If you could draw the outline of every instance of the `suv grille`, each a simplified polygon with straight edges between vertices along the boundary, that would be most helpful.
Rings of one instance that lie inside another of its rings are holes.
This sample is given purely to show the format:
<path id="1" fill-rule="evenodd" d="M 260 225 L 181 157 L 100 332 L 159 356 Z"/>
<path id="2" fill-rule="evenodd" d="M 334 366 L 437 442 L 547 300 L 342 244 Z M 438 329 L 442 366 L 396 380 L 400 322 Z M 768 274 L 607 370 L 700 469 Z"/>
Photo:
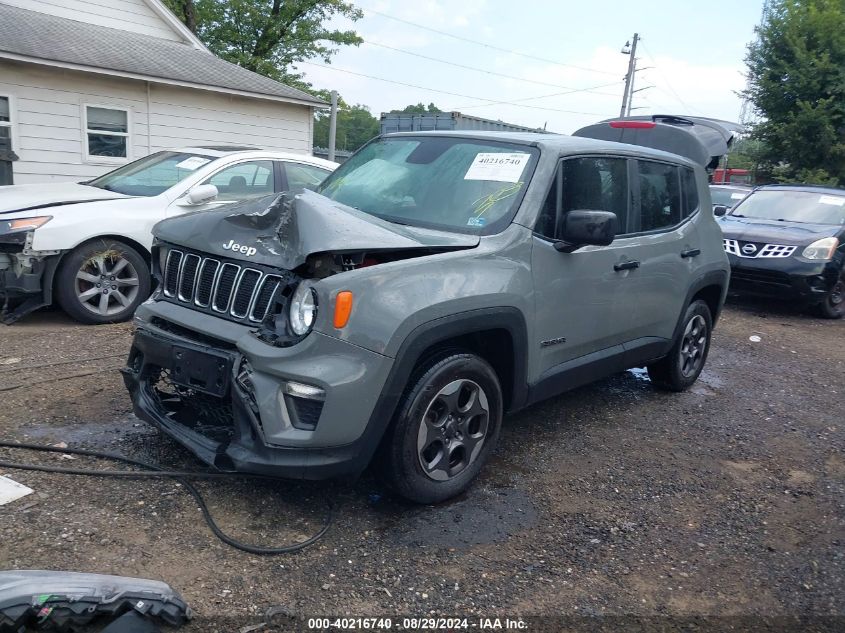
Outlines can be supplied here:
<path id="1" fill-rule="evenodd" d="M 742 241 L 731 239 L 723 239 L 724 247 L 726 252 L 742 258 L 783 258 L 790 257 L 798 247 L 789 245 L 768 244 Z"/>
<path id="2" fill-rule="evenodd" d="M 174 249 L 169 249 L 164 267 L 162 287 L 164 296 L 173 302 L 201 309 L 231 320 L 258 323 L 265 318 L 275 296 L 282 288 L 284 280 L 281 274 L 268 273 L 258 269 Z"/>

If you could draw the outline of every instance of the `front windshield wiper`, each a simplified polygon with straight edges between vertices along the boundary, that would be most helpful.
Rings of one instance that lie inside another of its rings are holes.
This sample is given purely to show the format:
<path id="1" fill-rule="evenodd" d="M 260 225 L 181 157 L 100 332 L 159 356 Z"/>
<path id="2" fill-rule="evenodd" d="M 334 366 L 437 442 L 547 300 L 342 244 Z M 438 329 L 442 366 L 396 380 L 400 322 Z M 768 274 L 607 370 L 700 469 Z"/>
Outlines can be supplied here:
<path id="1" fill-rule="evenodd" d="M 734 213 L 729 214 L 733 217 L 744 218 L 748 217 L 747 216 L 740 214 Z"/>

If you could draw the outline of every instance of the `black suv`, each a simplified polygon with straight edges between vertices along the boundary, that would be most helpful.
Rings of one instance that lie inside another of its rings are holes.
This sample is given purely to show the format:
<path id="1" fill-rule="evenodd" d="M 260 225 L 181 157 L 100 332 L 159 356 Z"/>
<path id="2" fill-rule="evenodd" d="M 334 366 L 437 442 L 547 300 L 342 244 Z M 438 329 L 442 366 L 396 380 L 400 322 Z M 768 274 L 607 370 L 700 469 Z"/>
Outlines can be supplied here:
<path id="1" fill-rule="evenodd" d="M 724 246 L 729 258 L 732 270 L 730 286 L 732 291 L 800 301 L 825 318 L 843 318 L 845 309 L 845 190 L 805 185 L 772 185 L 757 188 L 719 221 L 724 235 Z"/>

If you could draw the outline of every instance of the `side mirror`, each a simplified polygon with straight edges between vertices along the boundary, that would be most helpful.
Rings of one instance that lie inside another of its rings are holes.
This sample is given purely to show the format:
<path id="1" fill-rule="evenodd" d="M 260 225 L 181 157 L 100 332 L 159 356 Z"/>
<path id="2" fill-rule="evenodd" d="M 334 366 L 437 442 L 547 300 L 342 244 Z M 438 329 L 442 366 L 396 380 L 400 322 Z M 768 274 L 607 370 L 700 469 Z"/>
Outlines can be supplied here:
<path id="1" fill-rule="evenodd" d="M 725 216 L 729 208 L 725 205 L 720 205 L 716 204 L 718 205 L 713 205 L 713 210 L 714 216 L 719 217 Z"/>
<path id="2" fill-rule="evenodd" d="M 216 186 L 209 184 L 204 184 L 192 187 L 183 199 L 182 204 L 191 206 L 204 204 L 217 198 L 219 192 Z"/>
<path id="3" fill-rule="evenodd" d="M 561 252 L 572 252 L 582 246 L 589 245 L 606 246 L 612 243 L 617 232 L 618 220 L 615 213 L 605 211 L 589 210 L 574 210 L 567 213 L 563 218 L 563 225 L 561 233 L 561 240 L 554 244 L 555 249 Z"/>

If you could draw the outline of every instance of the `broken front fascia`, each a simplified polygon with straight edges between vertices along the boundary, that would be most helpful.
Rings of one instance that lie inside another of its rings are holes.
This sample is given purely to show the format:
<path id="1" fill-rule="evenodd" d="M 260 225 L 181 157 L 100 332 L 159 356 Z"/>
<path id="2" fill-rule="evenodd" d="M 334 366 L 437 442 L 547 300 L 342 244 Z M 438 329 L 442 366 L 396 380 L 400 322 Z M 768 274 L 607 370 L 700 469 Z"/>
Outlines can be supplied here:
<path id="1" fill-rule="evenodd" d="M 191 610 L 178 593 L 165 583 L 152 580 L 105 575 L 70 572 L 34 570 L 14 570 L 0 573 L 0 630 L 26 630 L 37 625 L 40 631 L 46 624 L 53 630 L 77 629 L 102 616 L 116 617 L 133 610 L 143 615 L 173 626 L 181 626 L 193 616 Z"/>
<path id="2" fill-rule="evenodd" d="M 52 302 L 52 293 L 53 279 L 58 263 L 60 251 L 32 251 L 33 231 L 27 231 L 22 242 L 16 234 L 5 236 L 16 241 L 4 241 L 0 234 L 0 319 L 3 323 L 10 324 L 31 312 Z"/>

